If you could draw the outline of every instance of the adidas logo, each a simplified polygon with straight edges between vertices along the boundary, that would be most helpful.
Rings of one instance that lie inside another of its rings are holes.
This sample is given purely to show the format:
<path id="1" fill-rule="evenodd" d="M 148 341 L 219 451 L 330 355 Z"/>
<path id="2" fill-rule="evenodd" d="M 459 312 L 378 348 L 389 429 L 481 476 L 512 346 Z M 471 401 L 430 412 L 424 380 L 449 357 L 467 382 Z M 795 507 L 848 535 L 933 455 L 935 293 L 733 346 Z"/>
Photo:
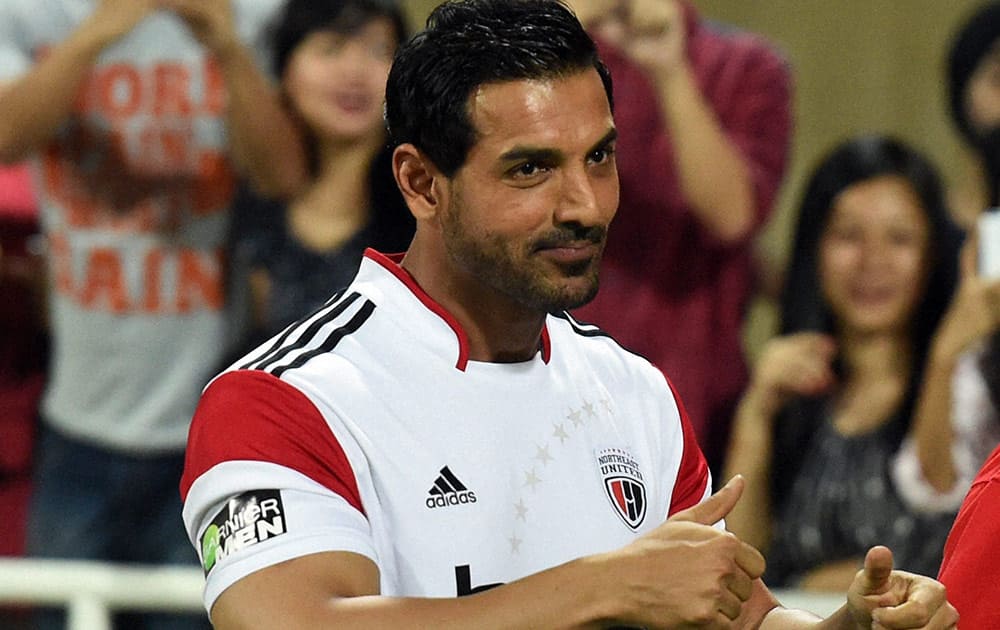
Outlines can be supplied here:
<path id="1" fill-rule="evenodd" d="M 426 506 L 431 509 L 456 505 L 473 503 L 477 501 L 475 493 L 470 491 L 446 466 L 440 470 L 440 474 L 429 491 L 429 495 L 425 502 Z"/>

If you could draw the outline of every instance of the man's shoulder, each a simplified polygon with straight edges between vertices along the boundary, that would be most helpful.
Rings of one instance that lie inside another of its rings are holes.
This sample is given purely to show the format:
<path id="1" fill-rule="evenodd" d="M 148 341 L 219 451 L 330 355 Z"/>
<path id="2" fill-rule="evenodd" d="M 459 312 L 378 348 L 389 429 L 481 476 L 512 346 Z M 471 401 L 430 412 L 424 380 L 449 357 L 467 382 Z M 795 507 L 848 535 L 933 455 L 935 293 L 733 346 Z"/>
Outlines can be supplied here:
<path id="1" fill-rule="evenodd" d="M 549 334 L 552 339 L 553 352 L 572 352 L 577 360 L 584 360 L 595 369 L 609 376 L 631 380 L 639 377 L 647 379 L 658 387 L 665 386 L 665 378 L 661 371 L 645 357 L 622 344 L 612 335 L 597 325 L 577 319 L 574 315 L 564 311 L 551 314 L 548 321 Z"/>

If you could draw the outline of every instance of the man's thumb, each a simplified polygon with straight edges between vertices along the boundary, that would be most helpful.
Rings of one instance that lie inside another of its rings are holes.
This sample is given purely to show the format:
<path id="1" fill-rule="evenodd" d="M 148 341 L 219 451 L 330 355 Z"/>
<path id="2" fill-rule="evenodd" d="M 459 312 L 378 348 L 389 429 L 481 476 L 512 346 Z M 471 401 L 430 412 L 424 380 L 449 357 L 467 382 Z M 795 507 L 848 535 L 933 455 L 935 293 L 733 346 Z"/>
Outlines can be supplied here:
<path id="1" fill-rule="evenodd" d="M 670 521 L 690 521 L 706 525 L 713 525 L 728 515 L 741 496 L 745 485 L 745 479 L 740 475 L 736 475 L 720 490 L 697 505 L 677 513 L 670 517 Z"/>
<path id="2" fill-rule="evenodd" d="M 893 556 L 891 550 L 883 546 L 871 547 L 866 555 L 861 578 L 861 593 L 866 594 L 876 594 L 884 591 L 893 568 Z"/>

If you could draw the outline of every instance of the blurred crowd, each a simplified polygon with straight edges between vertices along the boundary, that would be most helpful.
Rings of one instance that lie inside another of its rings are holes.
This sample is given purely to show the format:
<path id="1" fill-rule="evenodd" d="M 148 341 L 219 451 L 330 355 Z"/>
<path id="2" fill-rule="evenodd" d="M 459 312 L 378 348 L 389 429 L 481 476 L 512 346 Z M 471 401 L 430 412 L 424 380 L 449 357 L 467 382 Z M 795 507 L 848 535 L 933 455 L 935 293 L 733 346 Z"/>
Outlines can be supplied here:
<path id="1" fill-rule="evenodd" d="M 352 278 L 366 248 L 404 252 L 415 226 L 392 177 L 383 121 L 384 87 L 395 49 L 412 31 L 402 6 L 386 0 L 0 0 L 0 188 L 0 514 L 0 555 L 95 559 L 127 563 L 198 563 L 181 523 L 178 489 L 188 425 L 200 392 L 217 371 L 323 304 Z M 879 129 L 842 140 L 813 165 L 795 209 L 791 254 L 785 269 L 763 279 L 753 251 L 786 179 L 793 131 L 794 66 L 773 43 L 753 33 L 707 20 L 685 0 L 569 0 L 596 40 L 613 77 L 621 199 L 604 257 L 598 298 L 575 313 L 662 368 L 683 401 L 718 486 L 737 472 L 748 479 L 746 495 L 727 521 L 731 530 L 766 553 L 770 586 L 845 591 L 871 544 L 888 544 L 902 569 L 936 576 L 954 519 L 978 471 L 1000 438 L 1000 281 L 980 269 L 984 252 L 1000 242 L 976 227 L 1000 201 L 1000 3 L 985 3 L 968 15 L 941 55 L 953 125 L 980 169 L 978 217 L 955 211 L 935 157 Z M 742 337 L 750 302 L 762 286 L 776 287 L 780 326 L 750 364 Z M 123 628 L 192 628 L 205 620 L 168 615 L 123 617 Z M 54 611 L 37 618 L 38 627 L 61 627 Z"/>

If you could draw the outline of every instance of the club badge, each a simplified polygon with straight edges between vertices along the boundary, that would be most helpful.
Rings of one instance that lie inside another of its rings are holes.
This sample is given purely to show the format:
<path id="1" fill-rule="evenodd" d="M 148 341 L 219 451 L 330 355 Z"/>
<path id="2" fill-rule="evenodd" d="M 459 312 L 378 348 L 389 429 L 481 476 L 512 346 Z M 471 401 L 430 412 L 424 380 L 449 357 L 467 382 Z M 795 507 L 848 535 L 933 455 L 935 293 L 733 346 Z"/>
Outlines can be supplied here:
<path id="1" fill-rule="evenodd" d="M 637 462 L 628 451 L 618 448 L 608 448 L 597 451 L 597 462 L 606 493 L 615 511 L 627 526 L 635 532 L 640 527 L 646 514 L 646 494 L 644 481 Z"/>

